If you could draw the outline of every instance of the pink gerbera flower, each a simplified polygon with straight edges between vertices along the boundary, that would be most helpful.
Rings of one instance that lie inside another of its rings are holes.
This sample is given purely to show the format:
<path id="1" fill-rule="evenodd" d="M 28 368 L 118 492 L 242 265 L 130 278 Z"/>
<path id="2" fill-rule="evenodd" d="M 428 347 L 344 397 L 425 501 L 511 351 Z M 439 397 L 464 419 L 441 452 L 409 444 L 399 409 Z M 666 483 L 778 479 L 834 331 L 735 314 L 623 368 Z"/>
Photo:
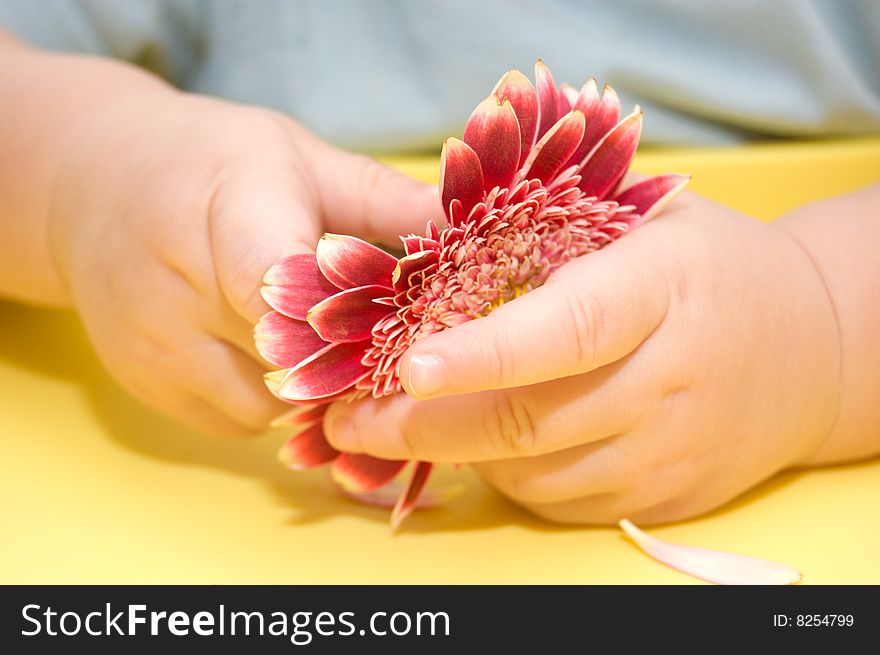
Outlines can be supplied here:
<path id="1" fill-rule="evenodd" d="M 402 236 L 405 255 L 401 259 L 353 236 L 325 234 L 314 253 L 290 256 L 271 267 L 264 279 L 263 297 L 273 310 L 262 317 L 255 330 L 256 345 L 264 358 L 281 369 L 266 375 L 267 385 L 276 396 L 292 404 L 310 406 L 288 419 L 303 429 L 280 450 L 281 461 L 294 470 L 331 463 L 333 478 L 352 494 L 368 494 L 392 481 L 407 463 L 336 451 L 324 438 L 322 423 L 327 403 L 342 399 L 385 396 L 401 391 L 397 364 L 408 347 L 423 337 L 487 315 L 501 304 L 543 284 L 555 270 L 573 258 L 598 250 L 653 216 L 688 181 L 686 176 L 664 175 L 618 190 L 637 147 L 643 118 L 639 108 L 620 121 L 620 102 L 609 85 L 599 92 L 595 79 L 587 82 L 579 92 L 567 85 L 557 87 L 548 68 L 539 61 L 536 66 L 536 88 L 518 71 L 509 71 L 469 118 L 462 140 L 448 138 L 441 153 L 441 197 L 446 216 L 445 230 L 429 220 L 425 235 Z M 391 516 L 395 524 L 413 509 L 430 473 L 431 463 L 416 461 Z"/>

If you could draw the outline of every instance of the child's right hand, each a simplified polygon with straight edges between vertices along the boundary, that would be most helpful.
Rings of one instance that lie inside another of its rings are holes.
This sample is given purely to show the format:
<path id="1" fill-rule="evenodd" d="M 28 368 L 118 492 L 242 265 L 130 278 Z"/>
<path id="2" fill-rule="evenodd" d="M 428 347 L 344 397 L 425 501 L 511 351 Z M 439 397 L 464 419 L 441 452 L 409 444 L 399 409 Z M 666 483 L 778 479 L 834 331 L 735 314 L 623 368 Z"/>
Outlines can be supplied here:
<path id="1" fill-rule="evenodd" d="M 440 214 L 436 191 L 397 174 L 364 157 L 349 155 L 324 143 L 291 120 L 269 111 L 159 89 L 127 99 L 88 119 L 61 157 L 48 229 L 50 245 L 61 274 L 99 354 L 113 375 L 132 393 L 165 412 L 208 432 L 241 433 L 261 430 L 286 407 L 267 393 L 261 378 L 266 366 L 253 347 L 252 326 L 267 308 L 258 293 L 264 272 L 281 257 L 312 248 L 324 230 L 395 241 L 398 234 L 422 227 L 426 219 Z"/>

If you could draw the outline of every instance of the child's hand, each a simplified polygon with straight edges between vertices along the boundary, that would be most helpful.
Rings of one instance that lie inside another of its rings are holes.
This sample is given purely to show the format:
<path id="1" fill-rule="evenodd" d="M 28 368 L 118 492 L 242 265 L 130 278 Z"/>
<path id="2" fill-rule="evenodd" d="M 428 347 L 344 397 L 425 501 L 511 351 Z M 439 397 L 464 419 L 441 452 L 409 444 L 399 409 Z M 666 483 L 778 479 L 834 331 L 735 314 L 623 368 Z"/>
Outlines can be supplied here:
<path id="1" fill-rule="evenodd" d="M 99 354 L 115 377 L 134 394 L 172 415 L 210 432 L 248 432 L 262 429 L 287 406 L 272 398 L 262 383 L 263 363 L 253 347 L 252 326 L 267 309 L 258 293 L 264 272 L 281 257 L 312 248 L 324 230 L 392 240 L 440 211 L 436 193 L 365 158 L 348 155 L 320 141 L 292 121 L 269 111 L 160 90 L 135 95 L 86 121 L 61 159 L 48 231 L 56 262 Z"/>
<path id="2" fill-rule="evenodd" d="M 811 258 L 800 244 L 779 226 L 762 224 L 693 194 L 685 194 L 660 217 L 601 251 L 568 263 L 543 287 L 505 305 L 486 317 L 432 336 L 414 345 L 401 363 L 401 378 L 409 395 L 333 407 L 326 420 L 327 433 L 334 446 L 392 459 L 413 458 L 444 462 L 470 462 L 491 485 L 541 516 L 564 522 L 606 523 L 628 516 L 641 522 L 674 520 L 712 509 L 776 472 L 806 462 L 831 431 L 838 413 L 841 357 L 839 329 L 828 290 Z"/>

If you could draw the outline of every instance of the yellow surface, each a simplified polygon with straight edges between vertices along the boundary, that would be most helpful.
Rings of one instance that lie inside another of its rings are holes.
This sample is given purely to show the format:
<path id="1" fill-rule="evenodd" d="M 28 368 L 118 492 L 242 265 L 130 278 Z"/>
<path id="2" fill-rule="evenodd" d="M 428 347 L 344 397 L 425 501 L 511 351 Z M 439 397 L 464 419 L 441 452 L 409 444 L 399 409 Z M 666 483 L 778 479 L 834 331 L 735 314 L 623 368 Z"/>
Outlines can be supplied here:
<path id="1" fill-rule="evenodd" d="M 690 579 L 647 559 L 612 529 L 561 528 L 542 523 L 500 499 L 465 472 L 468 490 L 445 508 L 417 513 L 396 536 L 388 530 L 386 511 L 354 505 L 333 491 L 322 472 L 288 474 L 274 462 L 279 433 L 248 442 L 213 440 L 187 432 L 128 398 L 103 372 L 73 315 L 0 303 L 0 428 L 3 472 L 0 476 L 0 583 L 430 583 L 690 583 Z M 687 523 L 657 528 L 653 533 L 664 538 L 784 561 L 803 570 L 806 583 L 880 583 L 880 460 L 868 463 L 780 476 L 718 512 Z M 880 177 L 880 140 L 844 143 L 769 145 L 720 150 L 653 151 L 639 156 L 635 169 L 647 172 L 676 171 L 694 173 L 693 189 L 766 220 L 802 202 L 858 188 Z M 414 176 L 436 180 L 436 159 L 394 161 Z"/>

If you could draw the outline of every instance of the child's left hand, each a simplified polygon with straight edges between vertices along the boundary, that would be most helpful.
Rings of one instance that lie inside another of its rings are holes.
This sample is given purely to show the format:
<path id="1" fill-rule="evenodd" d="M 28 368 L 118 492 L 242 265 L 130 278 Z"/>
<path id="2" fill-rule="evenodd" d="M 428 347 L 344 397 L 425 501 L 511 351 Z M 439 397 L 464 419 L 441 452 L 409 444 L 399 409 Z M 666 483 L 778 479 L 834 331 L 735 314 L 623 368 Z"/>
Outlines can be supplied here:
<path id="1" fill-rule="evenodd" d="M 541 516 L 563 522 L 608 523 L 626 516 L 643 523 L 676 520 L 710 510 L 777 472 L 804 462 L 822 443 L 834 423 L 839 401 L 840 344 L 834 311 L 823 281 L 806 252 L 780 227 L 760 223 L 688 192 L 657 219 L 603 250 L 571 262 L 556 273 L 546 285 L 498 309 L 489 316 L 432 336 L 411 347 L 399 370 L 408 395 L 333 406 L 324 424 L 330 441 L 342 450 L 366 452 L 384 458 L 473 463 L 478 473 L 501 492 Z"/>

